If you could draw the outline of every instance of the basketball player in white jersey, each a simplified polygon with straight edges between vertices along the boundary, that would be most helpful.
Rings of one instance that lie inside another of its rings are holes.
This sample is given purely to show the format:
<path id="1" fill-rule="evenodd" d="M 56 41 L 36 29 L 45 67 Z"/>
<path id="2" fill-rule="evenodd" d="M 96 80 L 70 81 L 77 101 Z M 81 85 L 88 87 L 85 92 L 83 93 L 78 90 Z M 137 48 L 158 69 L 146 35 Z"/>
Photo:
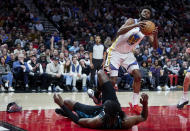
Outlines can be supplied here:
<path id="1" fill-rule="evenodd" d="M 187 105 L 189 102 L 188 96 L 188 92 L 190 84 L 190 66 L 189 69 L 188 69 L 184 79 L 183 88 L 183 95 L 180 100 L 178 104 L 177 103 L 177 108 L 180 109 L 181 109 L 185 106 L 183 105 Z M 186 50 L 186 54 L 187 52 L 190 56 L 190 48 L 187 48 Z"/>
<path id="2" fill-rule="evenodd" d="M 144 37 L 145 35 L 139 30 L 145 28 L 146 22 L 145 24 L 145 20 L 150 20 L 152 13 L 151 8 L 147 7 L 143 7 L 140 12 L 140 18 L 138 19 L 134 19 L 130 18 L 126 21 L 124 25 L 121 26 L 117 33 L 117 37 L 115 41 L 109 49 L 107 59 L 107 65 L 109 65 L 110 69 L 110 79 L 114 87 L 117 80 L 118 72 L 119 67 L 122 66 L 132 75 L 133 75 L 134 79 L 132 87 L 133 87 L 133 96 L 132 103 L 129 103 L 132 111 L 133 112 L 140 115 L 141 109 L 137 104 L 138 100 L 141 83 L 141 77 L 139 69 L 139 66 L 133 53 L 133 51 L 135 48 L 135 46 L 139 44 Z M 158 32 L 156 28 L 151 35 L 148 36 L 149 38 L 150 43 L 153 45 L 154 49 L 158 49 L 158 41 L 157 36 Z M 92 93 L 92 91 L 88 91 L 88 93 L 89 97 L 93 98 L 94 102 L 97 104 L 99 93 Z M 95 92 L 99 92 L 101 91 L 97 91 Z"/>

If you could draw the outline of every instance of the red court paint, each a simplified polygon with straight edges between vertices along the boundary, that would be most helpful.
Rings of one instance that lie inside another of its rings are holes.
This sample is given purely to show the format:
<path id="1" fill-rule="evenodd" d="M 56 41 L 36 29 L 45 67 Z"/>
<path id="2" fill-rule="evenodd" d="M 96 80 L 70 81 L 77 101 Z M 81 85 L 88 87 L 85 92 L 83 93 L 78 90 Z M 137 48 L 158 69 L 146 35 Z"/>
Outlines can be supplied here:
<path id="1" fill-rule="evenodd" d="M 9 123 L 29 131 L 60 131 L 64 130 L 69 131 L 80 131 L 93 130 L 91 129 L 83 128 L 70 121 L 68 118 L 65 118 L 56 114 L 53 110 L 26 110 L 19 113 L 7 113 L 4 111 L 0 112 L 0 121 L 8 122 Z M 190 129 L 190 107 L 189 105 L 184 108 L 185 109 L 179 110 L 175 107 L 177 106 L 155 106 L 149 107 L 149 115 L 148 120 L 144 122 L 139 124 L 140 125 L 135 126 L 130 130 L 135 131 L 189 131 Z M 128 114 L 130 114 L 129 108 L 123 108 L 124 111 Z"/>

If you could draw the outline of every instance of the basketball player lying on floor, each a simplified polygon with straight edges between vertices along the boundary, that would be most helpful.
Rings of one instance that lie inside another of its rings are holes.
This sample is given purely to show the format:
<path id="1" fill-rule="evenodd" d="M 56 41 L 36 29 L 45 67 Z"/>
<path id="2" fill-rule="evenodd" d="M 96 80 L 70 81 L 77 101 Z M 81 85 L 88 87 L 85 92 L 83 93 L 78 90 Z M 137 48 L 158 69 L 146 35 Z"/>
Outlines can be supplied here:
<path id="1" fill-rule="evenodd" d="M 107 76 L 103 71 L 99 71 L 98 74 L 99 85 L 102 87 L 102 102 L 103 104 L 99 106 L 95 106 L 85 105 L 75 101 L 71 100 L 63 100 L 60 95 L 54 95 L 54 102 L 61 107 L 60 109 L 56 109 L 55 111 L 56 113 L 69 118 L 77 124 L 84 127 L 91 128 L 113 129 L 128 129 L 137 124 L 146 120 L 148 116 L 148 95 L 146 94 L 142 94 L 141 97 L 140 102 L 143 106 L 141 114 L 139 115 L 128 117 L 122 110 L 119 103 L 114 89 L 112 84 Z M 75 115 L 72 111 L 73 111 L 77 112 L 76 113 Z"/>

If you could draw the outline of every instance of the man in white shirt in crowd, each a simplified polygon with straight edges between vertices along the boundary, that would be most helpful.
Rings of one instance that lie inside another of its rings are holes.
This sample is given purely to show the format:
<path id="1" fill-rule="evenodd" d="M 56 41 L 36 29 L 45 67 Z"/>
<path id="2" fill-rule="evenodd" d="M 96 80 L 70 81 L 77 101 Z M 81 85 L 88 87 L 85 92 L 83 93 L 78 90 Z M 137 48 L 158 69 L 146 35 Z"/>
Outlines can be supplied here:
<path id="1" fill-rule="evenodd" d="M 51 79 L 48 80 L 52 82 L 51 83 L 55 80 L 59 83 L 58 84 L 55 89 L 55 91 L 63 91 L 63 89 L 61 89 L 59 85 L 61 85 L 63 82 L 63 77 L 61 73 L 62 73 L 62 68 L 60 63 L 59 62 L 59 58 L 57 57 L 53 57 L 52 62 L 48 64 L 47 63 L 46 72 L 49 76 L 50 74 Z M 52 91 L 52 87 L 50 85 L 48 88 L 48 91 Z"/>
<path id="2" fill-rule="evenodd" d="M 73 87 L 72 91 L 77 92 L 78 90 L 76 87 L 76 82 L 77 80 L 81 80 L 82 78 L 82 89 L 83 91 L 87 91 L 86 83 L 87 77 L 87 75 L 86 74 L 82 74 L 82 68 L 79 63 L 76 56 L 73 56 L 72 59 L 71 69 L 70 69 L 72 77 L 73 77 L 73 84 L 72 82 Z"/>
<path id="3" fill-rule="evenodd" d="M 35 25 L 36 30 L 40 31 L 44 31 L 44 27 L 43 26 L 40 22 L 41 21 L 37 21 L 37 23 Z"/>

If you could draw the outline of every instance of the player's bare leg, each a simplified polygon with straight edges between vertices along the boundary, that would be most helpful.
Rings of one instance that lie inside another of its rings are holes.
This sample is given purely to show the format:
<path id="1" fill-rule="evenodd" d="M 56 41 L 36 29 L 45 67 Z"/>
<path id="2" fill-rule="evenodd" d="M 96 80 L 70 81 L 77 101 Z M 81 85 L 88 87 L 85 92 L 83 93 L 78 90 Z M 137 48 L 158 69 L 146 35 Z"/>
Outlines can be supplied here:
<path id="1" fill-rule="evenodd" d="M 134 78 L 133 85 L 132 84 L 133 90 L 133 94 L 132 103 L 129 103 L 132 110 L 133 111 L 137 114 L 140 114 L 141 110 L 142 109 L 138 106 L 137 102 L 138 104 L 139 95 L 141 84 L 141 75 L 138 69 L 136 69 L 132 71 L 132 74 Z"/>
<path id="2" fill-rule="evenodd" d="M 58 94 L 59 95 L 55 94 L 54 93 L 54 97 L 52 98 L 54 98 L 54 102 L 61 107 L 62 105 L 63 107 L 63 105 L 67 107 L 68 109 L 73 110 L 73 108 L 76 103 L 77 102 L 70 99 L 63 100 L 61 96 Z M 58 114 L 63 115 L 61 116 L 66 116 L 67 117 L 63 110 L 61 108 L 57 108 L 56 110 L 55 108 L 55 112 Z"/>
<path id="3" fill-rule="evenodd" d="M 183 95 L 180 100 L 178 105 L 176 105 L 178 106 L 176 107 L 180 109 L 184 107 L 184 105 L 188 104 L 189 101 L 188 96 L 188 91 L 190 83 L 190 72 L 187 72 L 187 73 L 184 80 L 183 89 Z"/>
<path id="4" fill-rule="evenodd" d="M 116 76 L 111 76 L 110 79 L 112 83 L 112 85 L 113 85 L 115 90 L 117 91 L 118 89 L 117 85 L 116 87 L 115 85 L 117 81 L 118 77 Z"/>

